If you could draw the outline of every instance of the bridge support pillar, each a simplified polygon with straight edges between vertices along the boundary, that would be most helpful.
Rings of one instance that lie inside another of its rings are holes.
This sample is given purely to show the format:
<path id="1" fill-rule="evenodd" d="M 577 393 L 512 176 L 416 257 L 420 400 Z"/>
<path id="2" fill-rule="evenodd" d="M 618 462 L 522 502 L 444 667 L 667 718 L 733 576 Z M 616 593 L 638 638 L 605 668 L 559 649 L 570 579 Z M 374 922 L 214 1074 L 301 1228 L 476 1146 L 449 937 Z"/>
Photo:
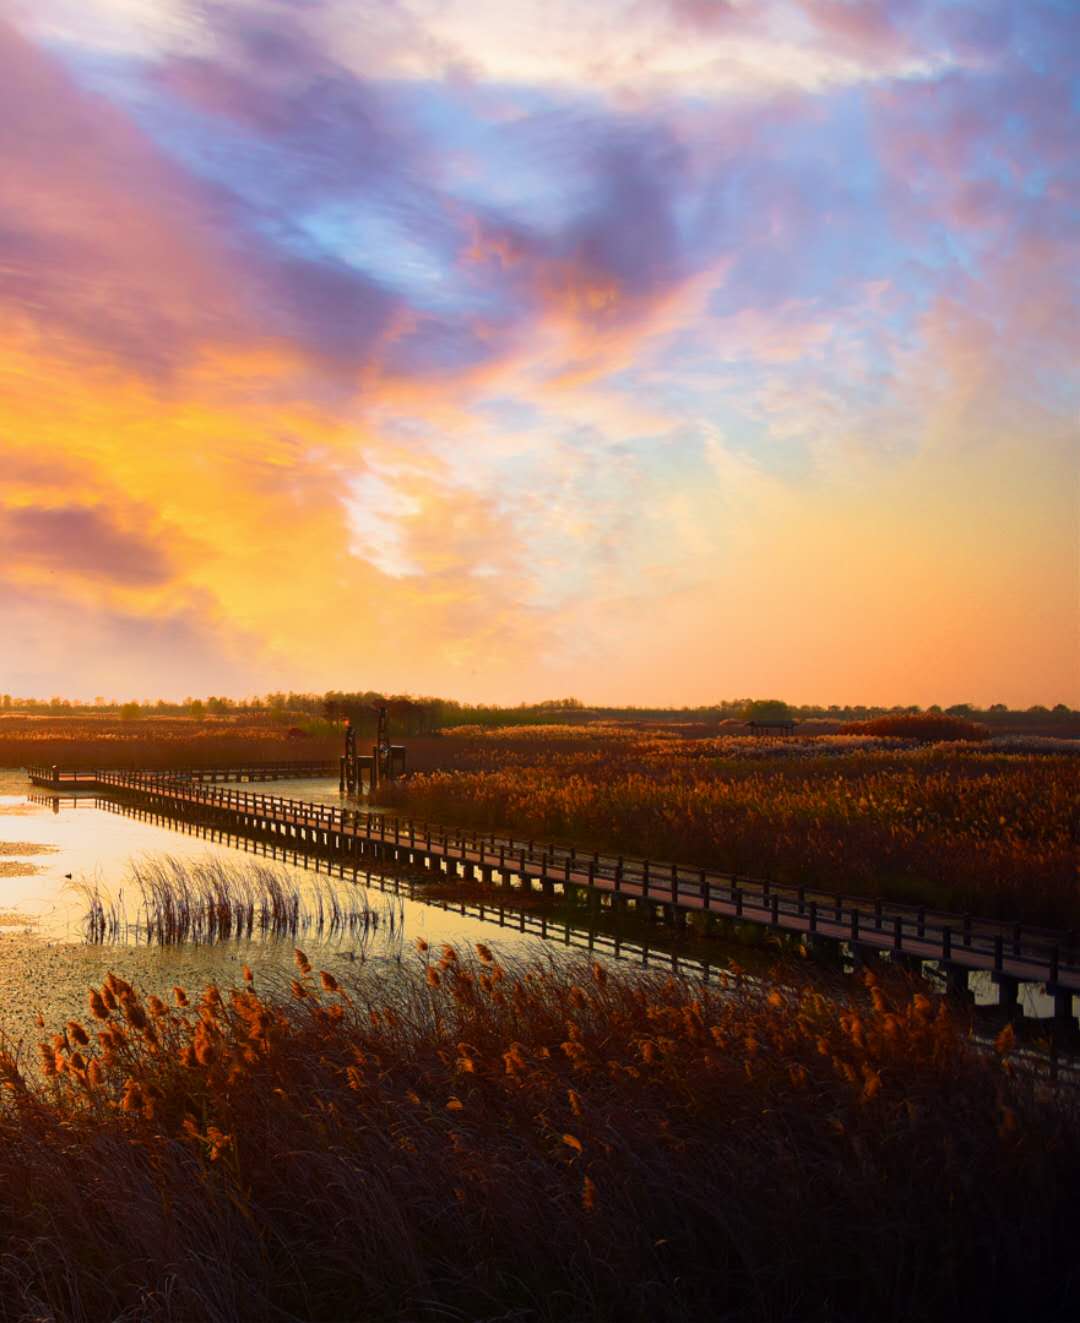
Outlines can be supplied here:
<path id="1" fill-rule="evenodd" d="M 1020 983 L 1018 979 L 1006 974 L 996 972 L 991 975 L 993 981 L 998 987 L 998 1007 L 1005 1012 L 1009 1019 L 1018 1018 L 1021 1014 L 1019 1003 L 1019 995 Z"/>
<path id="2" fill-rule="evenodd" d="M 1052 997 L 1054 1007 L 1053 1020 L 1055 1027 L 1076 1029 L 1076 1022 L 1073 1012 L 1073 990 L 1056 984 L 1048 984 L 1046 988 L 1047 994 Z"/>
<path id="3" fill-rule="evenodd" d="M 974 999 L 969 987 L 969 972 L 968 967 L 950 963 L 943 966 L 947 993 L 951 998 L 967 1001 Z"/>

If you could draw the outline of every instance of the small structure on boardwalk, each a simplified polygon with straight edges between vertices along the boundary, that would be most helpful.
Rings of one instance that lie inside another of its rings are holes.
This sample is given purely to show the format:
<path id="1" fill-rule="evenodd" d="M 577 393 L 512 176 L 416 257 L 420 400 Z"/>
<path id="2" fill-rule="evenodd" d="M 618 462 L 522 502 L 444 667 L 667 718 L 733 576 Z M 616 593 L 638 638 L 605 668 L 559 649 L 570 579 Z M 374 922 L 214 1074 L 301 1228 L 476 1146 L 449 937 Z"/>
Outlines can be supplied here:
<path id="1" fill-rule="evenodd" d="M 356 729 L 347 717 L 345 725 L 345 750 L 340 761 L 340 793 L 359 794 L 366 788 L 369 793 L 374 793 L 382 782 L 395 780 L 406 772 L 406 746 L 389 744 L 387 704 L 382 703 L 374 706 L 378 718 L 375 743 L 369 755 L 357 752 Z"/>
<path id="2" fill-rule="evenodd" d="M 796 724 L 794 720 L 751 720 L 747 724 L 751 732 L 756 735 L 780 734 L 787 735 L 793 735 Z"/>

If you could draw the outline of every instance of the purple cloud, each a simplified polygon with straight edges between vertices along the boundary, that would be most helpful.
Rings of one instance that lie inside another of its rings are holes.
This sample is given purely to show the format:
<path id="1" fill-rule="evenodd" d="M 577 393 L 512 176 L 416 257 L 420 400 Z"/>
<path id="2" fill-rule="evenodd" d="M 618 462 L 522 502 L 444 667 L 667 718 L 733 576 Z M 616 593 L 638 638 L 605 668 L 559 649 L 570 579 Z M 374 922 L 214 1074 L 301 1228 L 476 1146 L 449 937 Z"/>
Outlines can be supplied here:
<path id="1" fill-rule="evenodd" d="M 15 576 L 25 569 L 41 570 L 62 575 L 102 580 L 125 587 L 153 587 L 169 581 L 175 572 L 171 560 L 149 534 L 129 531 L 117 525 L 106 511 L 93 507 L 69 505 L 55 508 L 24 506 L 0 511 L 0 557 Z"/>

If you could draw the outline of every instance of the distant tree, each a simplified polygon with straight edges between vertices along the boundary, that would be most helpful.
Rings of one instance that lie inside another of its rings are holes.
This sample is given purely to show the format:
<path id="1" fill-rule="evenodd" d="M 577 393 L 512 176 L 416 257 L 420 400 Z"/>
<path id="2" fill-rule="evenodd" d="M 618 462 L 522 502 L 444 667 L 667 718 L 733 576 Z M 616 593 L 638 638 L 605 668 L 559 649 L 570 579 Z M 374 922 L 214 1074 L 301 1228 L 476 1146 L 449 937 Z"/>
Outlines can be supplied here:
<path id="1" fill-rule="evenodd" d="M 944 711 L 948 715 L 968 718 L 971 717 L 975 710 L 971 704 L 965 703 L 961 703 L 950 706 Z"/>
<path id="2" fill-rule="evenodd" d="M 200 699 L 193 699 L 187 705 L 189 714 L 194 718 L 198 719 L 203 717 L 205 713 L 204 705 Z"/>
<path id="3" fill-rule="evenodd" d="M 1027 710 L 1028 712 L 1034 714 L 1044 714 L 1048 712 L 1048 708 L 1044 705 L 1040 704 L 1031 705 Z"/>
<path id="4" fill-rule="evenodd" d="M 759 700 L 752 700 L 747 706 L 744 712 L 745 720 L 763 722 L 786 722 L 792 720 L 791 709 L 786 702 L 777 699 Z"/>
<path id="5" fill-rule="evenodd" d="M 1071 710 L 1065 703 L 1058 703 L 1053 706 L 1052 711 L 1053 713 L 1061 715 L 1071 715 Z"/>
<path id="6" fill-rule="evenodd" d="M 138 702 L 130 701 L 122 704 L 119 710 L 120 718 L 125 721 L 131 721 L 138 718 L 141 710 Z"/>
<path id="7" fill-rule="evenodd" d="M 1004 712 L 1008 711 L 1007 705 L 1003 703 L 993 703 L 988 710 L 990 712 Z"/>

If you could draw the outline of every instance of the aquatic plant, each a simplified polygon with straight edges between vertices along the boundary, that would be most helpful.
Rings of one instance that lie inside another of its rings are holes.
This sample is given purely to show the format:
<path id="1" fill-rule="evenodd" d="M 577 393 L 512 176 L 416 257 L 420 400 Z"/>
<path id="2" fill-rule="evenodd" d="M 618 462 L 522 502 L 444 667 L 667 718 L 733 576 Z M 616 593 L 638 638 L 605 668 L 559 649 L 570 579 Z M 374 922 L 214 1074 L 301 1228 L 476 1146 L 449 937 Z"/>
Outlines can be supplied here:
<path id="1" fill-rule="evenodd" d="M 212 854 L 193 860 L 164 854 L 146 856 L 131 863 L 127 892 L 135 891 L 139 898 L 134 917 L 129 917 L 122 888 L 117 895 L 102 893 L 99 883 L 79 884 L 88 904 L 84 927 L 88 940 L 101 942 L 129 936 L 166 947 L 186 942 L 213 942 L 264 936 L 298 936 L 306 932 L 330 936 L 347 933 L 363 945 L 381 925 L 393 936 L 403 930 L 402 902 L 397 897 L 383 896 L 379 908 L 373 908 L 365 890 L 314 872 L 300 879 L 285 868 L 263 861 L 234 862 Z"/>
<path id="2" fill-rule="evenodd" d="M 413 776 L 379 792 L 383 803 L 416 818 L 730 871 L 852 894 L 873 895 L 1066 928 L 1080 924 L 1074 836 L 1080 802 L 1080 759 L 1061 752 L 1022 753 L 963 743 L 904 748 L 877 737 L 838 736 L 809 740 L 756 740 L 751 737 L 676 739 L 640 734 L 572 746 L 560 739 L 516 743 L 485 737 L 462 747 L 451 770 Z"/>

